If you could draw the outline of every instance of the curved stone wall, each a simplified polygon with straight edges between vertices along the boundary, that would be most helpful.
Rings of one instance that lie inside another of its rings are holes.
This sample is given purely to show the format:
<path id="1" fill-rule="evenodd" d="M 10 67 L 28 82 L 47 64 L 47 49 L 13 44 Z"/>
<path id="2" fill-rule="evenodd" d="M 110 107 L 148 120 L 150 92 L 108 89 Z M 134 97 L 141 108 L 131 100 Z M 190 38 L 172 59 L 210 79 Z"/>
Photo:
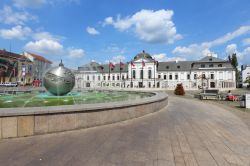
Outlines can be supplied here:
<path id="1" fill-rule="evenodd" d="M 158 111 L 164 107 L 168 104 L 168 98 L 167 94 L 163 93 L 155 93 L 154 96 L 138 100 L 139 101 L 129 101 L 108 103 L 75 105 L 65 106 L 38 107 L 22 108 L 8 108 L 0 109 L 0 139 L 7 138 L 21 137 L 35 135 L 58 132 L 79 129 L 109 124 L 113 123 L 127 120 L 143 116 L 147 114 L 152 113 Z"/>

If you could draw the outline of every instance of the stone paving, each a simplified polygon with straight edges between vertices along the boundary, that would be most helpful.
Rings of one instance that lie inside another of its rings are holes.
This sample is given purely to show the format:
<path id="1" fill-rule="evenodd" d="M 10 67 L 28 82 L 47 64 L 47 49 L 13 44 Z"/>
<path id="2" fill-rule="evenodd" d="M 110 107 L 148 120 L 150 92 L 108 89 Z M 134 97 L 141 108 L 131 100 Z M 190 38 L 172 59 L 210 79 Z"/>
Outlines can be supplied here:
<path id="1" fill-rule="evenodd" d="M 6 140 L 0 141 L 0 165 L 6 166 L 23 165 L 33 166 L 46 165 L 57 166 L 55 165 L 92 166 L 111 166 L 115 165 L 120 166 L 201 166 L 250 166 L 250 132 L 247 125 L 241 119 L 225 109 L 212 104 L 194 100 L 170 96 L 169 106 L 159 112 L 140 118 L 116 124 L 82 130 L 46 135 Z"/>

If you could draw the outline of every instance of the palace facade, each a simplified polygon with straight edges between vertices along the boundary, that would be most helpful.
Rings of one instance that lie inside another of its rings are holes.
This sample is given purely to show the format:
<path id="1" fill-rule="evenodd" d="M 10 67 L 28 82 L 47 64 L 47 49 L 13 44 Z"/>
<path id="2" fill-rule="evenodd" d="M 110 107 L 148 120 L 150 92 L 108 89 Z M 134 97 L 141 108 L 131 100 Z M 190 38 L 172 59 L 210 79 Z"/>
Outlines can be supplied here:
<path id="1" fill-rule="evenodd" d="M 102 65 L 95 62 L 92 62 L 79 67 L 75 73 L 76 79 L 76 88 L 143 88 L 148 89 L 153 88 L 171 90 L 175 89 L 177 84 L 182 83 L 184 88 L 187 90 L 208 89 L 217 89 L 224 90 L 236 88 L 235 70 L 229 61 L 226 61 L 212 56 L 208 56 L 196 61 L 178 61 L 158 62 L 153 59 L 149 53 L 143 52 L 136 55 L 133 60 L 125 64 L 122 63 L 113 65 L 112 63 Z"/>

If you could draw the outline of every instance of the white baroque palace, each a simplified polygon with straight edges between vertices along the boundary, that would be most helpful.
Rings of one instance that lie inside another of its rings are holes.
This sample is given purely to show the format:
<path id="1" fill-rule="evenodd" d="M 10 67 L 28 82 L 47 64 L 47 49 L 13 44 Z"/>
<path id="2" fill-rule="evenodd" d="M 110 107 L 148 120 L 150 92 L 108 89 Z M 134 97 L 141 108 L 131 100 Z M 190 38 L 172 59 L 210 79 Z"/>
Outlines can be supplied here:
<path id="1" fill-rule="evenodd" d="M 182 83 L 185 90 L 195 90 L 204 88 L 207 89 L 214 89 L 227 90 L 236 88 L 235 71 L 230 62 L 215 57 L 209 56 L 197 61 L 179 61 L 157 62 L 147 53 L 143 51 L 135 56 L 134 59 L 126 64 L 116 64 L 115 67 L 111 63 L 102 65 L 94 62 L 78 67 L 78 69 L 75 73 L 76 79 L 76 88 L 145 88 L 149 89 L 153 88 L 171 90 L 175 89 L 177 84 Z"/>

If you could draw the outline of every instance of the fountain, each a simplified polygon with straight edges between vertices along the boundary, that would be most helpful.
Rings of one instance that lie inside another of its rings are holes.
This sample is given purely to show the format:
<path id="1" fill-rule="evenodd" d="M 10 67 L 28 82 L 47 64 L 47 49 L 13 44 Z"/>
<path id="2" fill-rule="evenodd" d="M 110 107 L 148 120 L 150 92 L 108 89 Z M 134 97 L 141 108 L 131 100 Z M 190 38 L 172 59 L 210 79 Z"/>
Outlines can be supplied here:
<path id="1" fill-rule="evenodd" d="M 47 90 L 51 93 L 56 96 L 61 96 L 65 95 L 70 92 L 73 88 L 75 84 L 75 77 L 74 75 L 69 69 L 65 68 L 61 59 L 61 64 L 60 62 L 59 67 L 54 67 L 45 73 L 44 80 L 44 85 Z"/>
<path id="2" fill-rule="evenodd" d="M 1 94 L 0 99 L 0 134 L 0 139 L 44 134 L 91 127 L 109 124 L 136 118 L 158 111 L 163 108 L 168 104 L 168 98 L 165 93 L 153 92 L 130 92 L 121 90 L 119 91 L 96 91 L 89 91 L 85 90 L 81 92 L 76 92 L 72 91 L 75 81 L 74 74 L 60 63 L 59 67 L 52 68 L 45 74 L 44 83 L 47 92 L 40 92 L 33 89 L 28 91 L 29 93 L 18 91 L 12 94 Z"/>
<path id="3" fill-rule="evenodd" d="M 155 95 L 152 93 L 138 92 L 116 91 L 106 91 L 96 90 L 92 91 L 84 90 L 80 92 L 72 91 L 74 87 L 75 83 L 75 77 L 73 73 L 70 69 L 66 68 L 61 61 L 60 65 L 50 69 L 45 73 L 43 81 L 44 82 L 44 86 L 47 92 L 40 92 L 33 89 L 29 91 L 31 93 L 25 93 L 18 90 L 11 94 L 2 94 L 0 97 L 0 108 L 26 107 L 40 107 L 51 106 L 70 105 L 89 104 L 114 102 L 141 99 Z"/>

